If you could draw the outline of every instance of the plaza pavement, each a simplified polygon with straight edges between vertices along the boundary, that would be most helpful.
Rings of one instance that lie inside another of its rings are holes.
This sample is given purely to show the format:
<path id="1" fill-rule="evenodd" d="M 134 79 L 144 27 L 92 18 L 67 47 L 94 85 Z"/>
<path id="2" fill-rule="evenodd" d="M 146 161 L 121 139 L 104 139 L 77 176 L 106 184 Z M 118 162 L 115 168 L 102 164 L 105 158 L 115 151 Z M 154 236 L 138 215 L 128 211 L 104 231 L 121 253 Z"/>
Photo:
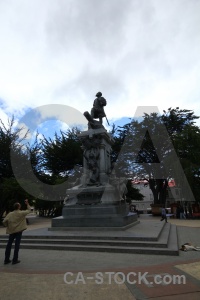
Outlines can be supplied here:
<path id="1" fill-rule="evenodd" d="M 19 254 L 21 263 L 14 265 L 3 265 L 4 249 L 0 249 L 0 299 L 7 300 L 15 298 L 19 300 L 33 300 L 47 299 L 52 300 L 56 299 L 61 300 L 84 300 L 131 299 L 182 300 L 188 299 L 193 300 L 200 299 L 200 251 L 180 252 L 179 256 L 150 255 L 138 254 L 129 254 L 93 252 L 44 250 L 31 250 L 21 249 Z M 184 220 L 170 219 L 169 222 L 177 225 L 179 246 L 187 241 L 200 246 L 200 220 Z M 29 218 L 28 232 L 30 230 L 50 227 L 50 220 L 46 218 L 42 218 L 31 216 Z M 147 219 L 153 222 L 159 218 L 145 215 L 140 215 L 140 221 L 144 223 Z M 158 279 L 164 278 L 165 280 L 156 284 L 155 279 L 156 274 Z M 5 228 L 0 227 L 0 235 L 5 235 Z M 180 283 L 175 275 L 183 276 Z M 145 274 L 145 279 L 140 281 L 140 277 Z M 130 277 L 131 272 L 135 272 Z"/>

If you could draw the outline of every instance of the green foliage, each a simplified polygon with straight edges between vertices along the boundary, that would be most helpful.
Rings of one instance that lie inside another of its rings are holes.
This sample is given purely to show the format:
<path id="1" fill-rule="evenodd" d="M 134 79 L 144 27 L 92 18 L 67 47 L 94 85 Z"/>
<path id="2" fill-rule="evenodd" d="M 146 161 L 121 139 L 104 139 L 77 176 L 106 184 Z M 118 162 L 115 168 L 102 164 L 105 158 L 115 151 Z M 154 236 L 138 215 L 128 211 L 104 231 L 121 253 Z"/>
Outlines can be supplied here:
<path id="1" fill-rule="evenodd" d="M 170 108 L 160 116 L 156 113 L 144 114 L 143 119 L 139 121 L 137 120 L 131 120 L 131 122 L 115 130 L 113 136 L 116 141 L 117 147 L 114 156 L 116 160 L 117 169 L 122 173 L 129 175 L 135 176 L 148 180 L 154 196 L 154 203 L 165 203 L 166 197 L 166 191 L 169 178 L 174 178 L 178 185 L 182 186 L 182 191 L 185 197 L 189 197 L 189 193 L 184 186 L 183 179 L 175 166 L 177 155 L 196 200 L 199 200 L 198 189 L 200 185 L 200 129 L 194 124 L 197 118 L 191 110 L 182 110 L 177 107 L 174 109 Z"/>
<path id="2" fill-rule="evenodd" d="M 82 153 L 81 144 L 77 138 L 77 133 L 79 133 L 78 128 L 73 128 L 75 129 L 69 130 L 65 133 L 61 131 L 59 137 L 56 133 L 53 140 L 49 138 L 49 139 L 44 138 L 42 145 L 43 159 L 42 166 L 46 171 L 51 173 L 55 175 L 72 171 L 76 165 L 82 165 Z"/>
<path id="3" fill-rule="evenodd" d="M 127 183 L 126 188 L 127 186 L 127 191 L 128 191 L 126 195 L 127 202 L 130 202 L 132 200 L 143 200 L 144 196 L 141 194 L 137 188 L 133 187 L 132 180 L 128 180 Z"/>
<path id="4" fill-rule="evenodd" d="M 32 196 L 25 192 L 21 187 L 21 186 L 15 178 L 11 177 L 12 178 L 4 178 L 1 183 L 1 197 L 0 206 L 1 216 L 5 211 L 8 212 L 13 210 L 13 205 L 16 201 L 17 202 L 21 203 L 22 207 L 22 209 L 25 209 L 26 207 L 25 203 L 24 205 L 24 200 L 28 198 L 29 200 L 30 206 L 32 203 Z M 34 186 L 33 188 L 38 188 Z M 27 184 L 30 184 L 28 181 Z"/>
<path id="5" fill-rule="evenodd" d="M 58 202 L 59 201 L 50 201 L 37 199 L 34 204 L 35 210 L 37 210 L 39 212 L 39 216 L 48 217 L 57 217 L 62 215 L 62 211 L 63 203 L 62 201 Z"/>
<path id="6" fill-rule="evenodd" d="M 20 185 L 16 180 L 14 176 L 11 160 L 11 152 L 19 170 L 23 165 L 23 164 L 27 162 L 27 157 L 24 153 L 22 149 L 21 142 L 26 136 L 27 132 L 22 136 L 22 129 L 14 129 L 14 118 L 12 118 L 8 123 L 6 127 L 0 119 L 0 154 L 1 152 L 0 159 L 0 219 L 5 211 L 8 211 L 12 209 L 12 206 L 15 201 L 23 203 L 23 202 L 28 196 L 30 200 L 30 196 L 22 189 Z M 26 178 L 27 174 L 23 174 L 23 178 Z"/>
<path id="7" fill-rule="evenodd" d="M 21 160 L 21 162 L 24 158 L 23 152 L 22 152 L 20 143 L 23 138 L 19 138 L 21 129 L 18 129 L 14 130 L 14 118 L 13 118 L 9 121 L 8 119 L 8 123 L 6 127 L 4 124 L 0 119 L 0 154 L 1 152 L 0 159 L 0 173 L 1 177 L 9 178 L 10 177 L 14 176 L 12 167 L 11 162 L 11 150 L 12 150 L 16 160 Z M 25 132 L 24 137 L 25 138 L 26 137 L 26 133 Z"/>
<path id="8" fill-rule="evenodd" d="M 111 158 L 115 165 L 116 176 L 128 178 L 136 176 L 142 179 L 146 178 L 153 193 L 155 202 L 164 203 L 166 198 L 166 192 L 169 178 L 173 177 L 179 186 L 183 185 L 182 178 L 174 171 L 173 164 L 173 149 L 175 149 L 180 162 L 196 200 L 200 202 L 200 128 L 194 124 L 198 117 L 190 110 L 176 108 L 170 108 L 160 116 L 155 113 L 144 115 L 142 120 L 133 120 L 121 127 L 116 127 L 114 124 L 111 131 L 114 141 L 113 150 Z M 81 144 L 77 137 L 79 131 L 76 127 L 66 132 L 61 131 L 59 136 L 56 132 L 53 139 L 44 138 L 41 143 L 38 139 L 37 135 L 33 145 L 28 145 L 25 149 L 21 142 L 26 138 L 27 132 L 23 135 L 23 129 L 14 129 L 14 118 L 12 118 L 6 127 L 0 120 L 0 218 L 5 210 L 9 211 L 14 202 L 18 201 L 22 203 L 25 198 L 32 199 L 21 187 L 22 182 L 31 189 L 42 195 L 48 196 L 49 191 L 48 186 L 56 186 L 60 185 L 59 194 L 56 189 L 52 189 L 50 197 L 57 201 L 43 201 L 39 199 L 34 199 L 35 206 L 44 214 L 51 215 L 60 215 L 62 208 L 62 200 L 65 198 L 66 186 L 61 184 L 66 181 L 72 185 L 80 176 L 83 156 Z M 129 180 L 127 186 L 128 191 L 127 198 L 130 199 L 141 200 L 141 195 L 137 189 L 133 188 Z M 42 182 L 47 185 L 33 184 L 29 175 L 33 172 L 38 179 L 38 183 Z M 11 160 L 11 152 L 16 167 L 18 171 L 18 181 L 16 181 Z"/>

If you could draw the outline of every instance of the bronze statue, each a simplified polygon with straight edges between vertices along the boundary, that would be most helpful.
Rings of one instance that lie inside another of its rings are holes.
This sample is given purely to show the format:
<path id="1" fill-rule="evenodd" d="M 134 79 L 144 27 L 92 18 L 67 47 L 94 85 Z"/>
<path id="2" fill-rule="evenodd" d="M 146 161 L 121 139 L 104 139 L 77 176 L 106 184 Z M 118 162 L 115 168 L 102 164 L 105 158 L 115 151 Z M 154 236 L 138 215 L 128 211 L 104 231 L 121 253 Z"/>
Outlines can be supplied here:
<path id="1" fill-rule="evenodd" d="M 102 98 L 102 93 L 100 92 L 99 91 L 96 95 L 97 98 L 94 100 L 93 107 L 91 110 L 91 114 L 92 118 L 97 119 L 95 118 L 99 118 L 100 123 L 102 124 L 102 121 L 103 117 L 106 117 L 104 110 L 104 105 L 105 107 L 107 103 L 105 98 L 103 96 Z"/>
<path id="2" fill-rule="evenodd" d="M 96 95 L 97 98 L 94 100 L 92 110 L 91 108 L 91 113 L 90 115 L 88 111 L 84 112 L 84 115 L 89 122 L 89 128 L 98 129 L 96 128 L 101 128 L 103 127 L 102 122 L 103 117 L 105 117 L 107 121 L 108 125 L 109 125 L 104 109 L 104 106 L 106 106 L 107 102 L 105 98 L 103 97 L 101 92 L 98 92 Z M 95 119 L 99 119 L 99 121 L 93 120 Z"/>

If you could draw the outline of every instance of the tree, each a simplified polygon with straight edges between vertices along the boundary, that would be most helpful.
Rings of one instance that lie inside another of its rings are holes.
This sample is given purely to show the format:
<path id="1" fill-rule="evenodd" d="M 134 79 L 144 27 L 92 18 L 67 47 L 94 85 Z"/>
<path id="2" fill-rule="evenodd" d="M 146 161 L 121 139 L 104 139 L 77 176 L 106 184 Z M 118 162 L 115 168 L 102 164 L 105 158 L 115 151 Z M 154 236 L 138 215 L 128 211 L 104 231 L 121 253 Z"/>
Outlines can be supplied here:
<path id="1" fill-rule="evenodd" d="M 22 128 L 18 129 L 14 129 L 14 123 L 15 121 L 13 116 L 12 119 L 8 121 L 7 127 L 0 119 L 0 154 L 1 152 L 0 161 L 0 173 L 3 178 L 5 177 L 8 178 L 13 176 L 13 169 L 11 163 L 11 152 L 11 148 L 16 158 L 17 159 L 22 158 L 23 154 L 21 150 L 21 141 L 26 138 L 27 133 L 24 134 L 22 138 L 20 138 L 20 133 L 21 135 Z"/>
<path id="2" fill-rule="evenodd" d="M 126 184 L 127 190 L 126 198 L 127 202 L 129 202 L 130 204 L 131 200 L 143 200 L 144 196 L 140 193 L 138 189 L 133 187 L 132 180 L 129 179 L 127 182 L 127 186 Z"/>
<path id="3" fill-rule="evenodd" d="M 11 178 L 5 178 L 2 180 L 1 191 L 0 211 L 1 213 L 0 217 L 2 217 L 2 216 L 5 211 L 8 212 L 12 210 L 13 208 L 13 204 L 16 202 L 21 202 L 22 206 L 22 208 L 26 208 L 23 201 L 21 200 L 25 200 L 27 198 L 29 199 L 29 203 L 32 204 L 32 196 L 25 191 L 14 177 L 9 177 Z M 30 184 L 27 180 L 25 183 L 26 184 Z M 37 188 L 37 186 L 34 187 Z"/>
<path id="4" fill-rule="evenodd" d="M 173 143 L 176 150 L 178 156 L 180 160 L 181 164 L 193 193 L 196 200 L 196 201 L 200 202 L 200 196 L 199 192 L 200 184 L 200 130 L 197 126 L 194 126 L 186 125 L 184 129 L 179 133 L 175 136 L 173 138 Z M 181 184 L 181 182 L 182 178 L 177 178 L 177 183 Z M 183 192 L 181 197 L 185 198 L 185 192 Z"/>
<path id="5" fill-rule="evenodd" d="M 49 138 L 49 139 L 44 138 L 42 145 L 42 155 L 43 157 L 42 168 L 46 171 L 58 176 L 65 173 L 70 174 L 76 165 L 82 165 L 82 153 L 81 144 L 77 138 L 77 133 L 81 132 L 77 128 L 73 128 L 72 130 L 69 129 L 66 133 L 61 131 L 59 136 L 55 132 L 54 139 Z"/>
<path id="6" fill-rule="evenodd" d="M 28 195 L 31 201 L 31 196 L 26 193 L 20 185 L 15 178 L 11 158 L 11 153 L 12 151 L 13 159 L 15 160 L 19 170 L 20 170 L 21 166 L 26 163 L 28 159 L 27 155 L 23 151 L 23 149 L 21 144 L 22 140 L 26 138 L 27 132 L 24 134 L 22 134 L 22 128 L 16 129 L 14 127 L 14 123 L 15 121 L 13 116 L 8 122 L 7 127 L 0 119 L 0 154 L 1 152 L 0 161 L 0 177 L 1 175 L 0 182 L 0 220 L 4 212 L 10 210 L 14 202 L 27 198 Z M 22 174 L 23 180 L 26 180 L 27 174 Z M 30 184 L 27 180 L 26 184 Z"/>
<path id="7" fill-rule="evenodd" d="M 177 172 L 178 169 L 175 165 L 179 163 L 178 158 L 179 158 L 188 181 L 194 193 L 194 183 L 199 186 L 199 172 L 200 160 L 199 158 L 200 146 L 199 142 L 200 138 L 199 129 L 195 124 L 195 120 L 199 118 L 190 110 L 180 110 L 179 108 L 173 109 L 169 108 L 167 112 L 160 116 L 156 113 L 144 114 L 142 121 L 133 120 L 119 129 L 119 134 L 117 137 L 117 144 L 123 144 L 116 156 L 117 158 L 116 162 L 118 169 L 125 173 L 134 175 L 148 180 L 151 189 L 154 196 L 154 203 L 159 203 L 164 204 L 166 200 L 166 195 L 169 178 L 176 178 L 176 182 L 181 185 L 182 176 L 180 176 L 181 172 Z M 184 190 L 185 181 L 182 186 L 187 198 L 190 194 L 187 188 Z M 194 158 L 198 158 L 198 164 L 197 162 Z M 196 161 L 196 167 L 193 167 Z M 192 141 L 193 146 L 190 145 Z"/>
<path id="8" fill-rule="evenodd" d="M 175 109 L 169 108 L 168 111 L 164 111 L 162 118 L 170 136 L 175 149 L 178 156 L 180 160 L 181 165 L 183 169 L 196 201 L 200 202 L 199 187 L 200 189 L 200 128 L 194 123 L 199 117 L 195 115 L 192 110 L 180 109 L 177 106 Z M 187 200 L 187 191 L 183 186 L 182 193 L 182 197 Z M 181 185 L 182 179 L 181 177 L 177 177 L 176 180 L 177 184 Z"/>

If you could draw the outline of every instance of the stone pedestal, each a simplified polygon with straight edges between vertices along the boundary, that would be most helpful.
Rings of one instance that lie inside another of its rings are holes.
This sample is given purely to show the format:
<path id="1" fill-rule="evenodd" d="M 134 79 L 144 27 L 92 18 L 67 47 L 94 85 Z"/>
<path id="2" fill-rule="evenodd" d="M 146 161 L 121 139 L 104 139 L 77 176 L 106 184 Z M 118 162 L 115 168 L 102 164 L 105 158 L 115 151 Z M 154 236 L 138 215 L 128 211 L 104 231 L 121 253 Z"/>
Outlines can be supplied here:
<path id="1" fill-rule="evenodd" d="M 137 214 L 130 214 L 129 209 L 129 205 L 121 203 L 120 193 L 116 186 L 112 184 L 113 180 L 110 180 L 111 168 L 111 155 L 113 140 L 104 128 L 99 128 L 97 129 L 90 129 L 87 131 L 81 132 L 78 136 L 82 143 L 83 153 L 83 173 L 81 177 L 80 184 L 74 186 L 66 191 L 68 199 L 63 209 L 62 217 L 54 218 L 52 221 L 52 227 L 57 229 L 62 228 L 74 227 L 95 228 L 124 228 L 129 227 L 137 221 Z"/>
<path id="2" fill-rule="evenodd" d="M 119 197 L 119 195 L 116 190 L 115 187 L 108 183 L 104 185 L 94 186 L 84 186 L 80 185 L 73 188 L 67 190 L 68 198 L 68 200 L 64 208 L 64 209 L 69 206 L 76 204 L 81 205 L 88 205 L 101 204 L 99 203 L 106 204 L 120 204 Z"/>
<path id="3" fill-rule="evenodd" d="M 61 217 L 54 218 L 52 221 L 52 226 L 58 229 L 69 228 L 69 227 L 74 228 L 90 228 L 92 229 L 97 228 L 115 228 L 124 229 L 128 228 L 134 224 L 137 220 L 137 214 L 133 214 L 129 213 L 129 209 L 127 205 L 123 204 L 124 205 L 108 205 L 99 204 L 95 205 L 74 205 L 63 208 L 63 213 Z"/>
<path id="4" fill-rule="evenodd" d="M 91 170 L 88 166 L 88 159 L 90 156 L 90 152 L 94 157 L 94 161 L 96 159 L 99 176 L 95 184 L 95 181 L 94 186 L 99 184 L 104 185 L 109 182 L 109 174 L 111 170 L 111 161 L 110 157 L 112 149 L 113 140 L 110 134 L 103 128 L 97 129 L 90 129 L 87 131 L 81 132 L 78 136 L 81 141 L 82 141 L 83 145 L 84 154 L 83 159 L 83 167 L 84 173 L 82 179 L 82 185 L 86 185 L 90 184 L 89 180 L 91 175 Z"/>

